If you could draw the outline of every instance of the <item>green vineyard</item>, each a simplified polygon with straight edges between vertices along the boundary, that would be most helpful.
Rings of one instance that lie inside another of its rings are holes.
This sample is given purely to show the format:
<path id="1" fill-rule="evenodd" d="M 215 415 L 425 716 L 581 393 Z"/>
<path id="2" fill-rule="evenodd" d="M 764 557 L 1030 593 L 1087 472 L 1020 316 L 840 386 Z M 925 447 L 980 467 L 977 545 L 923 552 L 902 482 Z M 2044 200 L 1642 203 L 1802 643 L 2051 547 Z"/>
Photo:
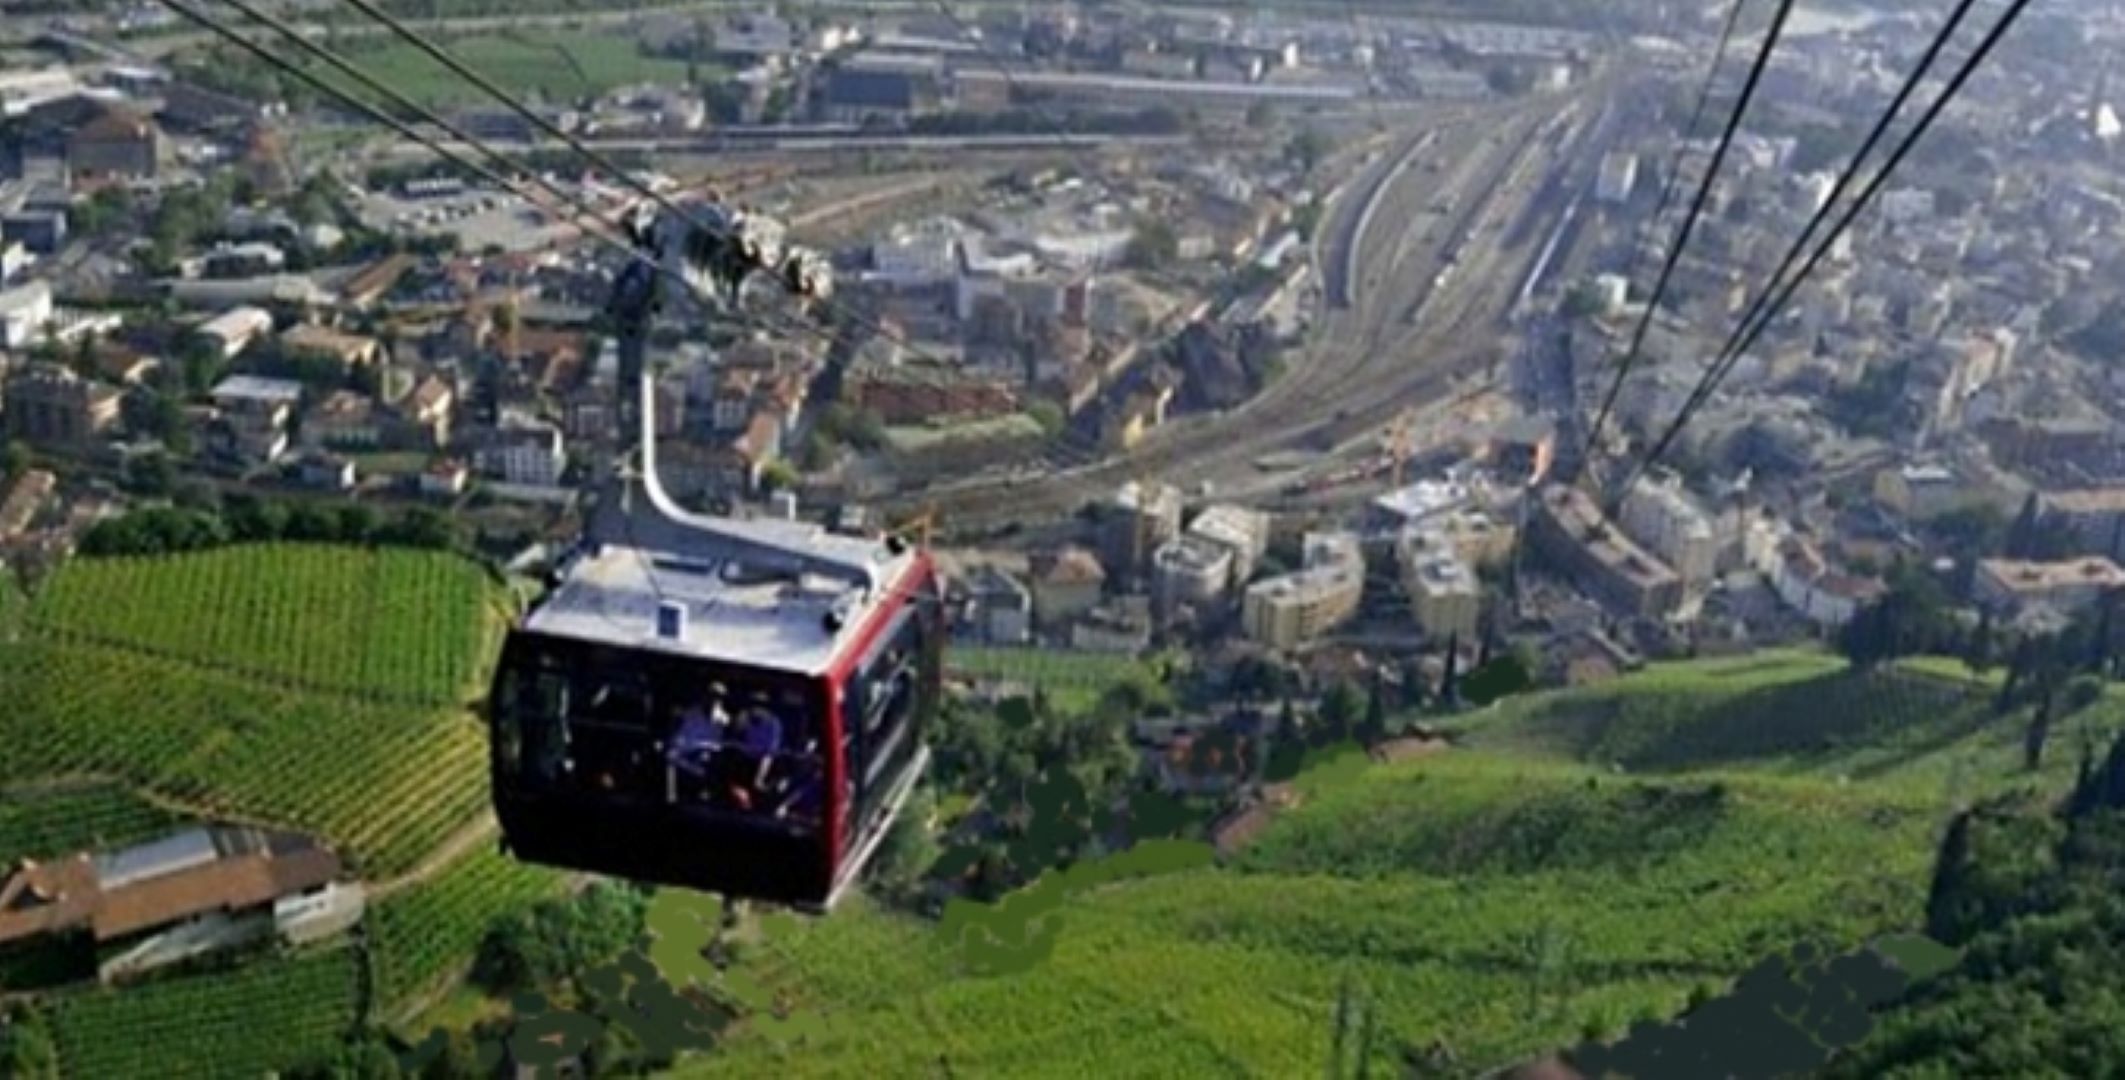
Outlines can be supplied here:
<path id="1" fill-rule="evenodd" d="M 368 876 L 401 873 L 472 816 L 485 802 L 484 735 L 472 717 L 366 704 L 293 691 L 108 647 L 35 641 L 0 650 L 0 680 L 10 687 L 10 707 L 0 715 L 0 781 L 59 775 L 103 774 L 137 784 L 203 814 L 262 821 L 316 831 L 330 840 Z"/>
<path id="2" fill-rule="evenodd" d="M 120 846 L 155 837 L 168 830 L 179 820 L 114 783 L 57 784 L 0 795 L 0 865 L 10 866 L 22 858 L 48 858 L 73 851 Z"/>
<path id="3" fill-rule="evenodd" d="M 64 1074 L 83 1078 L 167 1078 L 173 1080 L 253 1080 L 273 1070 L 326 1055 L 355 1022 L 359 988 L 356 955 L 350 947 L 339 946 L 292 957 L 261 960 L 219 975 L 169 979 L 120 990 L 92 989 L 61 995 L 50 1009 Z"/>
<path id="4" fill-rule="evenodd" d="M 389 548 L 361 549 L 272 543 L 166 557 L 81 560 L 70 563 L 39 594 L 29 616 L 35 629 L 126 647 L 306 689 L 339 691 L 397 701 L 456 704 L 478 694 L 495 633 L 493 611 L 499 594 L 478 566 L 452 555 Z"/>
<path id="5" fill-rule="evenodd" d="M 558 874 L 520 864 L 483 847 L 457 861 L 421 887 L 379 903 L 369 915 L 377 959 L 378 1000 L 388 1014 L 395 1011 L 422 992 L 433 989 L 441 977 L 467 965 L 489 927 L 501 916 L 553 895 L 561 882 Z"/>
<path id="6" fill-rule="evenodd" d="M 1325 1058 L 1336 1000 L 1346 977 L 1374 1004 L 1385 1044 L 1447 1042 L 1476 1070 L 1576 1038 L 1587 1025 L 1613 1032 L 1641 1016 L 1672 1015 L 1690 995 L 1747 967 L 1769 943 L 1809 939 L 1849 943 L 1910 920 L 1922 906 L 1935 814 L 1927 801 L 1813 780 L 1706 774 L 1654 784 L 1571 766 L 1460 752 L 1398 765 L 1327 765 L 1301 778 L 1302 807 L 1282 816 L 1233 868 L 1181 872 L 1100 888 L 1068 902 L 1054 916 L 1054 953 L 1022 974 L 955 976 L 950 944 L 921 922 L 861 909 L 825 922 L 780 925 L 745 959 L 753 974 L 823 1020 L 800 1046 L 754 1026 L 685 1072 L 740 1077 L 801 1067 L 810 1075 L 854 1076 L 881 1067 L 879 1046 L 928 1045 L 928 1058 L 886 1063 L 920 1070 L 944 1053 L 955 1071 L 1017 1075 L 1314 1075 Z"/>

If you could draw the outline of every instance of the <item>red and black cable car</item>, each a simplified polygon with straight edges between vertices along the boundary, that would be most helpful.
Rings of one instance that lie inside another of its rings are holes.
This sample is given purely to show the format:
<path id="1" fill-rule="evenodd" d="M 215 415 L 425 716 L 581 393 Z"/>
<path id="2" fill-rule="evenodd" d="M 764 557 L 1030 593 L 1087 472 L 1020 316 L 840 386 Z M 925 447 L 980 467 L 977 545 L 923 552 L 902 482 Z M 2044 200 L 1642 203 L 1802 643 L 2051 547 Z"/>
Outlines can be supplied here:
<path id="1" fill-rule="evenodd" d="M 712 517 L 683 510 L 658 484 L 653 384 L 642 356 L 664 266 L 645 259 L 622 272 L 612 306 L 621 356 L 621 384 L 638 388 L 632 410 L 621 393 L 621 431 L 638 424 L 639 470 L 603 493 L 583 543 L 555 569 L 548 592 L 511 629 L 490 695 L 493 796 L 505 848 L 523 860 L 818 910 L 833 907 L 874 853 L 928 762 L 924 734 L 941 692 L 942 604 L 930 554 L 892 537 L 843 535 L 791 520 Z M 815 259 L 800 251 L 783 258 L 775 228 L 724 214 L 705 227 L 682 221 L 648 234 L 689 283 L 736 287 L 754 269 L 775 265 L 786 286 L 801 296 L 821 296 L 827 283 Z"/>

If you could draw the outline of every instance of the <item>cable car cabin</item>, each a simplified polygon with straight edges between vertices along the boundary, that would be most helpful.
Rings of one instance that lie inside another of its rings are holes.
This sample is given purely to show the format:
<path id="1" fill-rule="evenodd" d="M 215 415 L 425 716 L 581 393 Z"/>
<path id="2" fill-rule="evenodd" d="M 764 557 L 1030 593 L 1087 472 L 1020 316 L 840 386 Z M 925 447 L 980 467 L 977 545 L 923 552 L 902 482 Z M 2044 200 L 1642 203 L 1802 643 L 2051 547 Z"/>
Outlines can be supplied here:
<path id="1" fill-rule="evenodd" d="M 560 583 L 516 626 L 505 646 L 492 700 L 492 788 L 506 848 L 527 861 L 682 886 L 821 912 L 833 906 L 870 858 L 927 762 L 923 733 L 939 700 L 942 627 L 935 575 L 928 553 L 786 523 L 772 523 L 816 550 L 876 567 L 869 585 L 735 556 L 674 555 L 634 546 L 589 545 L 562 571 Z"/>

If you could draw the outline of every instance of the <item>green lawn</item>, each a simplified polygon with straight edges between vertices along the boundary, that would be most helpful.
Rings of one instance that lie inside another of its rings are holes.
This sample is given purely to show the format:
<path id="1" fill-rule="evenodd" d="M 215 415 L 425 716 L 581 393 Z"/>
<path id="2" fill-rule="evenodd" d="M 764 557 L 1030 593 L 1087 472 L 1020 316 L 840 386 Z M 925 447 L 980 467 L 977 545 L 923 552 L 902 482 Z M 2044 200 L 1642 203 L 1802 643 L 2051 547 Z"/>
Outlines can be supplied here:
<path id="1" fill-rule="evenodd" d="M 961 678 L 1007 680 L 1042 689 L 1060 707 L 1067 710 L 1088 707 L 1111 685 L 1133 679 L 1155 679 L 1155 669 L 1151 663 L 1126 655 L 1025 647 L 965 647 L 956 645 L 946 652 L 947 673 Z"/>
<path id="2" fill-rule="evenodd" d="M 621 32 L 541 28 L 446 39 L 439 44 L 467 65 L 515 96 L 540 98 L 549 103 L 570 103 L 623 86 L 652 82 L 683 86 L 689 70 L 685 62 L 640 55 L 633 37 Z M 486 105 L 491 101 L 483 92 L 408 44 L 361 38 L 359 45 L 350 45 L 344 55 L 368 74 L 421 103 L 433 106 Z M 717 71 L 705 64 L 699 74 L 710 79 Z"/>

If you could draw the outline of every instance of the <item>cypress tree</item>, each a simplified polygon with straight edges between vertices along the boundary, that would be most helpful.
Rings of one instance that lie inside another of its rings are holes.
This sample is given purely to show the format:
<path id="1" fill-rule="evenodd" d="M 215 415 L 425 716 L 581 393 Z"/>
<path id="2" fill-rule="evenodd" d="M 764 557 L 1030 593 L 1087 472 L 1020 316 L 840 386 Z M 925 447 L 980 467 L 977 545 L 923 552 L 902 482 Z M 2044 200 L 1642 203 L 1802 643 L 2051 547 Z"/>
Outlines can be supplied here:
<path id="1" fill-rule="evenodd" d="M 1969 879 L 1971 810 L 1957 813 L 1951 821 L 1939 847 L 1927 902 L 1927 934 L 1935 940 L 1950 944 L 1960 944 L 1962 936 L 1959 925 L 1961 894 Z"/>
<path id="2" fill-rule="evenodd" d="M 1449 635 L 1440 689 L 1438 695 L 1442 708 L 1449 710 L 1456 708 L 1460 702 L 1457 681 L 1458 653 L 1458 632 Z"/>
<path id="3" fill-rule="evenodd" d="M 2032 772 L 2037 771 L 2041 765 L 2043 752 L 2051 729 L 2053 705 L 2053 695 L 2047 688 L 2033 713 L 2025 734 L 2025 770 Z"/>

